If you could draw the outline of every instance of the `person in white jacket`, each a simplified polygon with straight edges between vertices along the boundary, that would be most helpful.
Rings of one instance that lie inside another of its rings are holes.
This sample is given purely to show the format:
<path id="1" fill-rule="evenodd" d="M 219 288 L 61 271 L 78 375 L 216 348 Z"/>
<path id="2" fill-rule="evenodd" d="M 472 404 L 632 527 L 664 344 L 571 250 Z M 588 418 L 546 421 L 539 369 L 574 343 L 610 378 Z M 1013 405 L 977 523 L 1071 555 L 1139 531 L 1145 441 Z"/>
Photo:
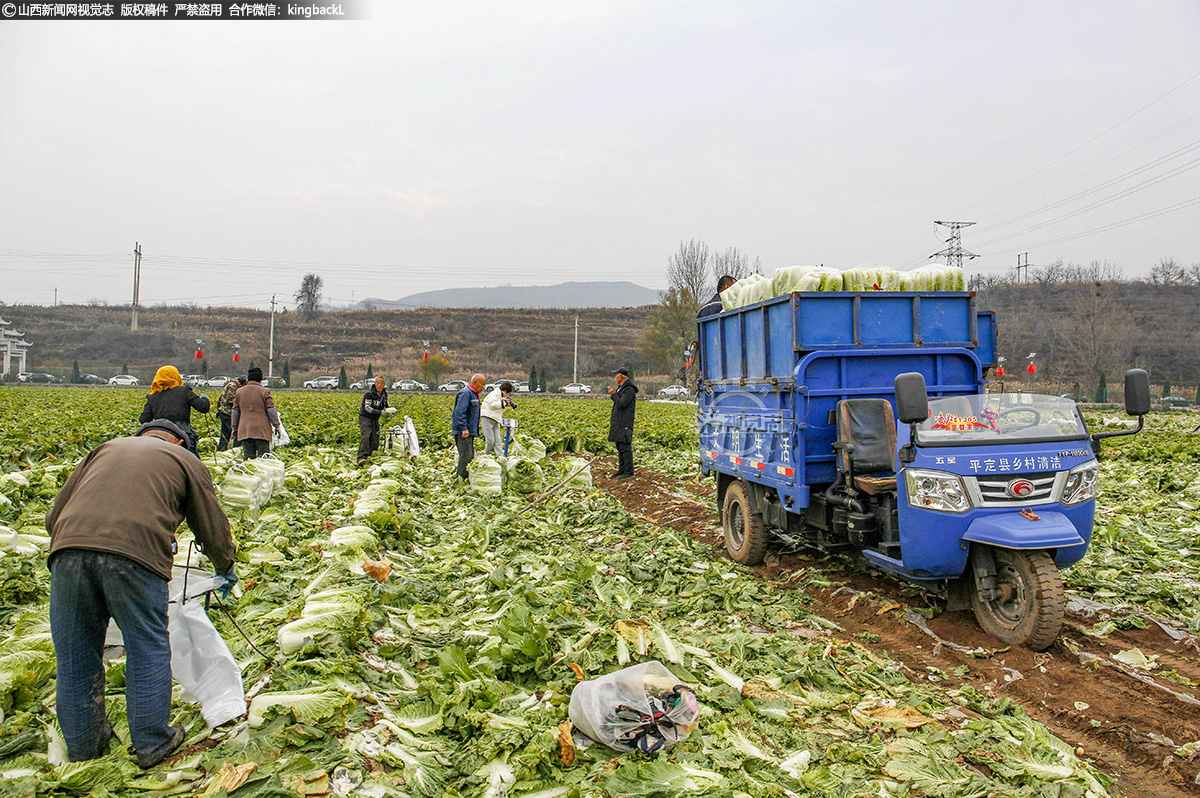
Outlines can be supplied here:
<path id="1" fill-rule="evenodd" d="M 515 407 L 514 403 L 508 398 L 515 388 L 510 381 L 503 381 L 490 392 L 482 401 L 480 413 L 481 431 L 485 439 L 485 445 L 484 454 L 503 453 L 504 446 L 501 425 L 504 407 Z"/>

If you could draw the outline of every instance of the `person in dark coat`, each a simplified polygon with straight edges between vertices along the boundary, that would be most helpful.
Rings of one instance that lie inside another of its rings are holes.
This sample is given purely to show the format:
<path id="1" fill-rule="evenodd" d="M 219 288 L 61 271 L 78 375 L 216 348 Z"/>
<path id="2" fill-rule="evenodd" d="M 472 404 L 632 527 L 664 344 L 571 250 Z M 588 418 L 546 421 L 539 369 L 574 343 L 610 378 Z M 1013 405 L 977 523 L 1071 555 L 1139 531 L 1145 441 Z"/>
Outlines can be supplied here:
<path id="1" fill-rule="evenodd" d="M 379 446 L 380 419 L 389 405 L 386 387 L 386 382 L 383 377 L 376 377 L 372 388 L 365 392 L 362 399 L 358 416 L 360 431 L 360 441 L 357 464 L 361 466 L 366 463 L 367 459 Z"/>
<path id="2" fill-rule="evenodd" d="M 231 380 L 225 385 L 221 396 L 218 400 L 217 409 L 217 417 L 221 425 L 221 431 L 217 451 L 226 451 L 232 442 L 236 442 L 237 438 L 232 426 L 232 414 L 234 398 L 239 387 L 247 383 L 246 377 L 239 377 L 235 380 Z"/>
<path id="3" fill-rule="evenodd" d="M 609 385 L 608 392 L 613 402 L 608 440 L 616 445 L 618 456 L 618 470 L 610 476 L 619 479 L 625 479 L 634 477 L 632 442 L 635 414 L 637 387 L 631 380 L 627 369 L 619 367 L 614 374 L 617 384 L 616 389 Z"/>
<path id="4" fill-rule="evenodd" d="M 65 481 L 45 519 L 50 539 L 50 628 L 56 655 L 57 715 L 71 762 L 93 759 L 104 755 L 114 734 L 105 712 L 104 640 L 110 617 L 122 631 L 126 654 L 124 689 L 130 735 L 140 767 L 151 768 L 176 750 L 184 739 L 184 727 L 170 725 L 172 691 L 168 621 L 168 584 L 172 575 L 174 535 L 185 518 L 202 551 L 225 580 L 221 591 L 237 583 L 230 525 L 218 501 L 207 467 L 183 449 L 186 433 L 171 421 L 155 420 L 142 425 L 136 436 L 112 439 L 91 451 Z"/>
<path id="5" fill-rule="evenodd" d="M 202 414 L 210 411 L 210 400 L 206 395 L 195 393 L 190 386 L 184 385 L 178 369 L 173 366 L 163 366 L 157 371 L 144 407 L 139 417 L 139 423 L 144 424 L 154 420 L 165 420 L 170 421 L 182 429 L 187 436 L 185 444 L 187 449 L 198 456 L 198 436 L 190 423 L 190 415 L 193 408 Z"/>
<path id="6" fill-rule="evenodd" d="M 468 385 L 459 391 L 456 397 L 452 415 L 452 431 L 458 452 L 458 462 L 456 472 L 459 478 L 466 480 L 470 477 L 467 468 L 474 457 L 474 439 L 479 436 L 481 407 L 480 395 L 486 384 L 486 378 L 481 374 L 475 374 Z"/>
<path id="7" fill-rule="evenodd" d="M 704 318 L 722 312 L 723 306 L 720 295 L 737 281 L 733 276 L 725 275 L 718 280 L 717 291 L 711 299 L 701 307 L 696 318 Z"/>

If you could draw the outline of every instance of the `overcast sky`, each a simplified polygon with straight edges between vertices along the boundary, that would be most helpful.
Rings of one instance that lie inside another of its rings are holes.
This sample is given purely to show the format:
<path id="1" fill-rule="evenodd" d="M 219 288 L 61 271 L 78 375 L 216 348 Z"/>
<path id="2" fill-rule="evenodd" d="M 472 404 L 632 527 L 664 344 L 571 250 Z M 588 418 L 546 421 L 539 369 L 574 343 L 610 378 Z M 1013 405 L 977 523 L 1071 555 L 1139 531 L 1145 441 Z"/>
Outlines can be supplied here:
<path id="1" fill-rule="evenodd" d="M 621 278 L 663 289 L 667 259 L 683 239 L 699 238 L 715 248 L 737 247 L 770 269 L 796 264 L 917 266 L 942 247 L 933 220 L 975 220 L 962 244 L 981 255 L 968 269 L 1002 272 L 1027 251 L 1031 262 L 1110 260 L 1137 277 L 1162 257 L 1200 264 L 1200 4 L 1193 0 L 1141 2 L 755 2 L 377 0 L 364 21 L 247 23 L 0 21 L 0 301 L 47 302 L 129 301 L 135 240 L 144 250 L 141 302 L 264 305 L 273 292 L 289 302 L 305 271 L 320 273 L 332 301 L 401 296 L 438 288 Z"/>

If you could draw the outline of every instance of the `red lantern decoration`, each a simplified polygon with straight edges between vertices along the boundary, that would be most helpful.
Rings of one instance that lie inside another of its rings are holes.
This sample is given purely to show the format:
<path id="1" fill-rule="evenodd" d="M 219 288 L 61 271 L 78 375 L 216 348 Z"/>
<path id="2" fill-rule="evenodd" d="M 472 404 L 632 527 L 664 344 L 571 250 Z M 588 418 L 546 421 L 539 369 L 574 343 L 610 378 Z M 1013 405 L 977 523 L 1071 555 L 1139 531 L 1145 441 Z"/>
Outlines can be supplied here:
<path id="1" fill-rule="evenodd" d="M 1003 366 L 999 366 L 997 369 L 996 374 L 999 378 L 1005 376 L 1005 370 Z"/>
<path id="2" fill-rule="evenodd" d="M 195 359 L 202 359 L 203 355 L 202 350 L 196 348 L 195 353 Z"/>
<path id="3" fill-rule="evenodd" d="M 1035 364 L 1031 362 L 1027 368 L 1027 372 L 1031 375 L 1036 374 L 1036 369 Z"/>
<path id="4" fill-rule="evenodd" d="M 233 355 L 233 362 L 236 363 L 240 362 L 240 353 L 236 352 Z"/>

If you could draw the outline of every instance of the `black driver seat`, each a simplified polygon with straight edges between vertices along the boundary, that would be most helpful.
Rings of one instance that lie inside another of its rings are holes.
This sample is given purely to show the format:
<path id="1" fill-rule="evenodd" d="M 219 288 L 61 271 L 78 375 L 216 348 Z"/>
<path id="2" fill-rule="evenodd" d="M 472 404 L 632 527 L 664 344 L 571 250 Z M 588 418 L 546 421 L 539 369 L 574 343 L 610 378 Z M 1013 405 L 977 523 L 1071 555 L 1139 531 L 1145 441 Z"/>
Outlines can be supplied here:
<path id="1" fill-rule="evenodd" d="M 838 465 L 839 470 L 846 474 L 848 482 L 855 488 L 872 495 L 897 489 L 895 461 L 897 440 L 894 410 L 888 400 L 875 398 L 844 399 L 837 404 Z"/>

